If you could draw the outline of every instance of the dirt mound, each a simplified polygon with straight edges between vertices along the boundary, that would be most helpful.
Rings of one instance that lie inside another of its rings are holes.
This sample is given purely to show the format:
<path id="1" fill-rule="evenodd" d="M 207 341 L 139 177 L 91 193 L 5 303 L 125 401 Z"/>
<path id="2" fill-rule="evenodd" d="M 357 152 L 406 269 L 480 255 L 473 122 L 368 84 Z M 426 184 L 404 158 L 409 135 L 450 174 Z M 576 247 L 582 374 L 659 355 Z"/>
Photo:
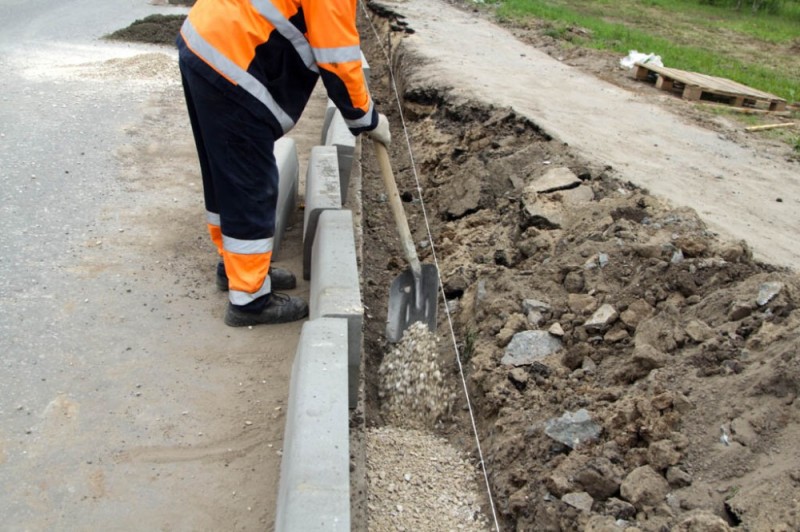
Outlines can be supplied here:
<path id="1" fill-rule="evenodd" d="M 186 15 L 168 15 L 154 14 L 138 20 L 134 21 L 130 26 L 116 31 L 107 36 L 108 39 L 169 45 L 174 44 Z"/>
<path id="2" fill-rule="evenodd" d="M 512 111 L 454 99 L 424 87 L 404 87 L 405 111 L 443 280 L 479 418 L 479 427 L 497 506 L 507 530 L 623 530 L 626 525 L 646 529 L 724 530 L 737 525 L 750 530 L 797 530 L 798 458 L 794 442 L 800 429 L 796 399 L 800 378 L 796 354 L 800 345 L 800 282 L 796 275 L 754 262 L 746 244 L 720 241 L 691 210 L 673 208 L 632 185 L 615 180 L 606 168 L 585 162 Z M 372 310 L 366 333 L 367 375 L 381 362 L 385 288 L 403 265 L 386 210 L 380 199 L 380 182 L 365 177 L 365 249 L 371 260 L 365 266 L 367 304 Z M 427 239 L 407 154 L 395 147 L 394 159 L 412 227 L 422 245 Z M 369 423 L 382 424 L 375 383 L 367 383 Z M 443 430 L 454 441 L 469 447 L 467 422 Z M 457 379 L 453 355 L 442 355 L 446 375 Z M 378 173 L 366 160 L 365 175 Z M 428 248 L 422 249 L 422 260 L 431 260 Z M 373 73 L 385 68 L 372 60 Z"/>

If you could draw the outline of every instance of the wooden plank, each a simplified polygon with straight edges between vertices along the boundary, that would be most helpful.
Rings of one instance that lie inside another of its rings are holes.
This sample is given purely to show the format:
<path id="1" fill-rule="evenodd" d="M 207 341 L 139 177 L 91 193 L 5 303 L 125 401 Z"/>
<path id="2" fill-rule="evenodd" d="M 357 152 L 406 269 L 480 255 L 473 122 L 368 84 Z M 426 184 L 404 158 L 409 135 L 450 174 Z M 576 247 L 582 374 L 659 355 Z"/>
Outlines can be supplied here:
<path id="1" fill-rule="evenodd" d="M 756 126 L 746 127 L 745 131 L 751 132 L 782 128 L 792 127 L 796 125 L 793 121 L 788 123 L 769 124 Z"/>

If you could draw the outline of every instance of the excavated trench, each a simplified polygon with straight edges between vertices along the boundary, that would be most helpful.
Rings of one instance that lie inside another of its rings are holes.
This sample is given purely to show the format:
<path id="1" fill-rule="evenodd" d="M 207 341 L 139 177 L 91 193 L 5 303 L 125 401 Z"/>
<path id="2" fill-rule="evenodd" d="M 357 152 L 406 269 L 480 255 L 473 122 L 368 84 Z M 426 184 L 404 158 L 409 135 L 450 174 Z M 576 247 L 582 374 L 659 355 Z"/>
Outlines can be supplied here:
<path id="1" fill-rule="evenodd" d="M 434 261 L 422 209 L 424 205 L 472 403 L 501 530 L 624 530 L 627 525 L 642 530 L 725 530 L 732 526 L 797 528 L 794 436 L 798 431 L 796 397 L 800 384 L 800 366 L 794 355 L 800 345 L 800 285 L 796 275 L 754 262 L 745 243 L 720 241 L 691 210 L 672 207 L 631 184 L 618 181 L 602 161 L 584 161 L 525 116 L 454 96 L 446 90 L 409 83 L 409 74 L 425 62 L 402 46 L 403 35 L 413 33 L 401 16 L 370 3 L 371 21 L 390 48 L 421 193 L 420 197 L 389 79 L 389 70 L 368 21 L 361 15 L 363 46 L 372 70 L 371 91 L 393 126 L 392 162 L 421 261 Z M 364 357 L 365 395 L 363 422 L 366 431 L 388 430 L 379 395 L 380 364 L 390 349 L 384 338 L 389 285 L 406 268 L 374 155 L 363 143 L 363 295 L 366 308 Z M 440 301 L 439 365 L 455 397 L 447 413 L 428 431 L 467 456 L 473 475 L 465 480 L 478 495 L 471 518 L 474 529 L 493 528 L 444 304 Z M 402 480 L 387 491 L 374 467 L 363 495 L 369 530 L 436 530 L 408 506 Z M 772 456 L 770 474 L 758 474 L 759 464 Z M 376 521 L 370 513 L 391 512 L 391 521 Z M 419 455 L 409 450 L 404 459 L 410 468 Z M 382 506 L 369 489 L 392 502 Z M 786 489 L 784 496 L 768 487 L 776 484 Z"/>

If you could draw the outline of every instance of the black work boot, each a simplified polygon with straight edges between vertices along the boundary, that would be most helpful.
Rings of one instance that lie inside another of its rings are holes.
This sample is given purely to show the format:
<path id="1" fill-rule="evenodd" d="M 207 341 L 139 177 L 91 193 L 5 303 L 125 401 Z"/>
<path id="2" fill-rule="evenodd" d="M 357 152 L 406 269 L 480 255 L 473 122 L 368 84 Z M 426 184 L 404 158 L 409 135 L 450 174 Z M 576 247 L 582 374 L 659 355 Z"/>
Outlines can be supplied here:
<path id="1" fill-rule="evenodd" d="M 290 271 L 283 268 L 270 266 L 268 273 L 271 281 L 271 288 L 275 290 L 288 290 L 296 288 L 296 276 Z M 217 266 L 216 284 L 221 291 L 229 291 L 229 282 L 224 268 L 224 264 L 221 260 Z"/>
<path id="2" fill-rule="evenodd" d="M 303 299 L 280 293 L 272 292 L 267 298 L 266 304 L 261 311 L 249 312 L 229 303 L 224 320 L 227 325 L 234 327 L 249 326 L 263 324 L 276 324 L 296 321 L 307 317 L 309 313 L 308 305 Z"/>

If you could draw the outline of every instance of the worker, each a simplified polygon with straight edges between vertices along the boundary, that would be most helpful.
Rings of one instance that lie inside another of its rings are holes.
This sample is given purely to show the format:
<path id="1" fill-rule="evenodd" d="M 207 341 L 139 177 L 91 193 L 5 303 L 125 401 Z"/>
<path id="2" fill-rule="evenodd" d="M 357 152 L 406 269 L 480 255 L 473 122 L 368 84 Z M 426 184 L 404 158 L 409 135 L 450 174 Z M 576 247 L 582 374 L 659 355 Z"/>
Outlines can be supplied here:
<path id="1" fill-rule="evenodd" d="M 198 0 L 187 16 L 177 40 L 182 81 L 202 174 L 208 231 L 222 259 L 217 268 L 217 284 L 230 295 L 224 323 L 234 327 L 295 321 L 308 316 L 308 305 L 303 299 L 273 291 L 293 288 L 297 281 L 291 272 L 271 266 L 279 177 L 273 152 L 274 142 L 296 125 L 319 77 L 353 135 L 364 133 L 388 146 L 391 140 L 388 118 L 377 111 L 366 84 L 361 61 L 360 41 L 356 25 L 356 0 Z"/>

